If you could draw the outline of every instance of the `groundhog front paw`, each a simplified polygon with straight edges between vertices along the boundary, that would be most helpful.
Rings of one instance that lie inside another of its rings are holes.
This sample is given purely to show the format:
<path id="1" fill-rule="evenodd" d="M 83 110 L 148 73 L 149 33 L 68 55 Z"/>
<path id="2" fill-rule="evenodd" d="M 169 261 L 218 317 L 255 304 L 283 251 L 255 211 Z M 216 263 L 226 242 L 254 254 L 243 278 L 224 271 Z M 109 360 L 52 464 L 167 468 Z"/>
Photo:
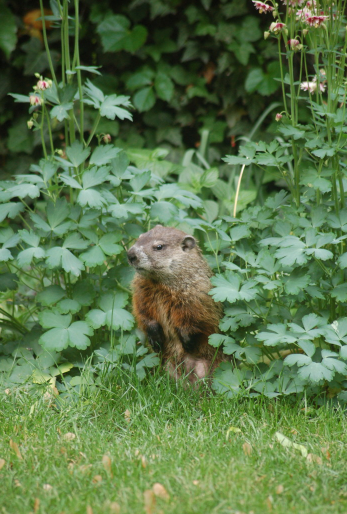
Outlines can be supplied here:
<path id="1" fill-rule="evenodd" d="M 159 353 L 163 350 L 163 346 L 165 341 L 165 336 L 161 325 L 154 321 L 150 322 L 147 326 L 147 332 L 148 340 L 154 351 Z"/>
<path id="2" fill-rule="evenodd" d="M 187 332 L 181 330 L 177 330 L 178 334 L 184 350 L 188 353 L 194 353 L 194 351 L 196 351 L 199 346 L 199 342 L 201 335 L 202 334 L 196 333 L 190 334 Z"/>

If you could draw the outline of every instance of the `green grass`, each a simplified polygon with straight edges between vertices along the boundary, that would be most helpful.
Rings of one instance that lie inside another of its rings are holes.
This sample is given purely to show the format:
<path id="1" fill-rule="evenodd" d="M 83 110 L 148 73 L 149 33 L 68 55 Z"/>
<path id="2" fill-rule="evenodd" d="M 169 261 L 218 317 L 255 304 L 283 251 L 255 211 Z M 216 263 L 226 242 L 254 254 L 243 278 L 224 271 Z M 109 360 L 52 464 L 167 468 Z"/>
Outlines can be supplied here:
<path id="1" fill-rule="evenodd" d="M 32 395 L 16 392 L 0 397 L 0 458 L 6 461 L 0 472 L 0 514 L 17 514 L 35 512 L 42 514 L 105 514 L 117 512 L 117 506 L 110 507 L 110 502 L 118 502 L 121 513 L 173 514 L 290 513 L 340 513 L 347 511 L 346 424 L 343 412 L 325 408 L 305 410 L 304 404 L 292 404 L 288 400 L 246 399 L 229 400 L 177 386 L 165 378 L 152 378 L 146 383 L 135 387 L 124 381 L 77 401 L 58 410 L 43 399 L 41 391 Z M 304 445 L 318 462 L 309 462 L 298 450 L 281 446 L 274 436 L 277 430 L 295 442 Z M 156 482 L 162 484 L 170 496 L 168 500 L 157 498 L 156 504 L 145 507 L 144 492 L 151 489 Z M 112 461 L 112 477 L 101 460 L 107 454 Z M 19 459 L 9 441 L 17 443 L 23 459 Z M 68 441 L 63 436 L 69 432 L 75 433 L 75 439 Z M 44 489 L 44 483 L 53 486 L 49 492 Z M 125 410 L 130 411 L 130 420 L 125 417 Z"/>

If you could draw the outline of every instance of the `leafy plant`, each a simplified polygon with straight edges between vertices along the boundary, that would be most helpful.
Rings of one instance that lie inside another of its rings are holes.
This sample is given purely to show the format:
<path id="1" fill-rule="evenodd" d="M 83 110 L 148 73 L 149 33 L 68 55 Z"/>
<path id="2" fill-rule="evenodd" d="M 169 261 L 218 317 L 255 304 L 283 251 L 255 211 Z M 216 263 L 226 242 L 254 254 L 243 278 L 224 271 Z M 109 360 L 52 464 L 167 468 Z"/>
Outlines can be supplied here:
<path id="1" fill-rule="evenodd" d="M 165 184 L 155 169 L 132 166 L 126 153 L 109 142 L 109 135 L 98 135 L 99 145 L 93 149 L 91 145 L 101 119 L 132 120 L 130 97 L 114 94 L 105 94 L 88 79 L 83 79 L 84 74 L 95 73 L 94 67 L 80 66 L 79 48 L 78 1 L 74 2 L 75 14 L 71 28 L 67 0 L 58 5 L 62 35 L 61 82 L 54 70 L 46 35 L 43 31 L 52 79 L 47 79 L 37 74 L 37 81 L 30 95 L 11 94 L 15 101 L 29 104 L 29 128 L 40 138 L 44 156 L 37 164 L 32 164 L 28 172 L 0 182 L 0 262 L 2 298 L 0 324 L 3 342 L 0 348 L 0 369 L 3 373 L 5 387 L 27 380 L 51 385 L 59 375 L 58 388 L 79 387 L 82 381 L 76 376 L 88 357 L 93 365 L 91 372 L 108 372 L 120 365 L 135 372 L 141 380 L 146 370 L 158 363 L 158 357 L 138 342 L 132 314 L 128 311 L 131 271 L 127 265 L 125 247 L 156 220 L 171 221 L 174 217 L 184 226 L 192 209 L 203 214 L 204 204 L 194 193 L 174 184 Z M 90 106 L 98 112 L 89 136 L 85 138 L 85 106 Z M 64 144 L 57 147 L 52 128 L 57 122 L 62 123 L 65 136 Z M 73 55 L 69 54 L 68 35 L 73 28 L 75 41 Z M 41 6 L 42 20 L 46 16 Z M 58 23 L 57 14 L 53 20 Z"/>
<path id="2" fill-rule="evenodd" d="M 345 2 L 338 2 L 334 7 L 325 1 L 319 7 L 311 4 L 301 8 L 286 9 L 283 22 L 280 13 L 265 35 L 277 38 L 282 79 L 284 110 L 276 115 L 279 135 L 273 142 L 248 143 L 240 148 L 239 156 L 227 156 L 224 161 L 233 166 L 242 166 L 239 183 L 244 169 L 252 163 L 263 172 L 276 168 L 281 174 L 290 194 L 283 191 L 268 199 L 263 207 L 254 207 L 242 213 L 239 220 L 227 218 L 214 223 L 218 234 L 214 244 L 218 265 L 224 272 L 211 280 L 215 286 L 211 294 L 217 300 L 226 302 L 225 316 L 220 327 L 229 337 L 215 335 L 211 342 L 214 346 L 224 345 L 225 351 L 245 363 L 239 372 L 226 365 L 219 371 L 214 384 L 217 390 L 233 395 L 242 383 L 250 390 L 273 396 L 305 391 L 310 394 L 327 393 L 344 401 L 346 396 L 346 304 L 347 300 L 346 277 L 346 209 L 345 205 L 346 137 L 345 111 L 346 85 L 344 76 L 346 65 Z M 277 5 L 253 3 L 264 12 L 277 9 Z M 289 72 L 283 75 L 282 46 Z M 300 118 L 304 107 L 306 111 L 306 122 Z"/>

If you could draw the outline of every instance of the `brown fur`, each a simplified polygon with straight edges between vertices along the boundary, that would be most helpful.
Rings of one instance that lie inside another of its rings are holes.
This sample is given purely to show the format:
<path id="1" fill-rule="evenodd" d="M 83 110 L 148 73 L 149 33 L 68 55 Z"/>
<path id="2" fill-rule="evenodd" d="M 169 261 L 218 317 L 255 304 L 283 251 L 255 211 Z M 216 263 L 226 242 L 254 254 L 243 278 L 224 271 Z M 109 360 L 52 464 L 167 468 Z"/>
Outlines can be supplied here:
<path id="1" fill-rule="evenodd" d="M 195 382 L 197 378 L 202 378 L 210 374 L 223 359 L 223 353 L 208 344 L 208 336 L 217 332 L 221 313 L 221 306 L 215 303 L 208 293 L 211 288 L 210 278 L 211 272 L 194 238 L 177 229 L 159 225 L 141 236 L 128 253 L 129 263 L 134 266 L 137 272 L 133 281 L 133 311 L 139 327 L 147 336 L 154 349 L 160 352 L 163 361 L 172 376 L 177 377 L 188 374 L 190 382 Z M 161 245 L 161 249 L 156 248 Z"/>

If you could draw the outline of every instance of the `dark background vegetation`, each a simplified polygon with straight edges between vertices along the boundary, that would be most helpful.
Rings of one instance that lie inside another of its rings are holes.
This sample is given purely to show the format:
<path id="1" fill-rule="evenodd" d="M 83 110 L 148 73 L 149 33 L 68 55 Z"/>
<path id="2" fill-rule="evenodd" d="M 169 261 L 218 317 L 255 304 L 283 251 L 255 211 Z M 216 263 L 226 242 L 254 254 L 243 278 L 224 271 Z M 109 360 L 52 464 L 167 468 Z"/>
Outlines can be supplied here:
<path id="1" fill-rule="evenodd" d="M 220 156 L 237 153 L 238 137 L 248 135 L 265 110 L 279 96 L 278 67 L 275 60 L 277 48 L 276 41 L 264 40 L 263 33 L 272 21 L 272 15 L 259 15 L 250 0 L 217 1 L 203 0 L 141 0 L 112 2 L 108 0 L 89 0 L 80 3 L 81 36 L 80 47 L 82 64 L 99 66 L 103 76 L 89 75 L 93 82 L 107 94 L 115 93 L 129 95 L 135 108 L 133 123 L 125 121 L 121 125 L 116 121 L 103 121 L 98 133 L 109 133 L 115 146 L 143 148 L 163 147 L 170 150 L 168 159 L 180 163 L 187 148 L 198 148 L 203 129 L 209 130 L 208 162 L 221 165 Z M 1 174 L 25 173 L 31 164 L 41 157 L 39 134 L 30 132 L 25 125 L 28 119 L 22 104 L 15 104 L 7 93 L 29 94 L 36 81 L 34 73 L 50 76 L 42 38 L 42 28 L 37 20 L 39 1 L 4 1 L 0 2 L 1 33 L 0 43 L 1 51 L 0 115 L 1 125 L 0 162 Z M 51 22 L 48 35 L 55 65 L 60 67 L 60 30 Z M 262 138 L 271 137 L 274 115 L 273 110 L 262 123 Z M 63 128 L 57 124 L 55 134 L 64 148 Z M 57 4 L 45 2 L 45 8 L 54 12 Z M 86 128 L 91 129 L 94 114 L 91 110 Z M 225 165 L 220 170 L 221 176 L 229 171 Z M 265 127 L 269 135 L 264 134 Z"/>

